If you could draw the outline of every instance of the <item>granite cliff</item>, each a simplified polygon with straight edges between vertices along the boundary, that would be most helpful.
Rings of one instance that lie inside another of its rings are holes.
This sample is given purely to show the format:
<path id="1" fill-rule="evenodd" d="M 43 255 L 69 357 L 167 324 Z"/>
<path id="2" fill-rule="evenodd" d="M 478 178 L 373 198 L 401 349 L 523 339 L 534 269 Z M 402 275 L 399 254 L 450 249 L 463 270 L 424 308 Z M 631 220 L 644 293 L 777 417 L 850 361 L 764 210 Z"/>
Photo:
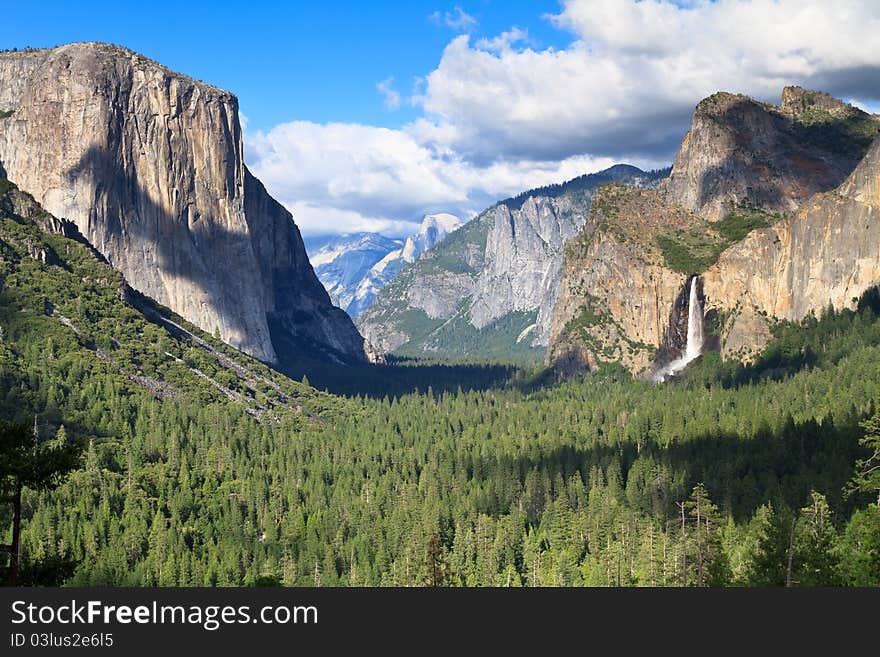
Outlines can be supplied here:
<path id="1" fill-rule="evenodd" d="M 692 128 L 685 136 L 675 158 L 671 175 L 663 187 L 669 201 L 698 213 L 711 220 L 721 219 L 731 208 L 745 205 L 771 212 L 793 212 L 813 194 L 831 189 L 840 184 L 855 167 L 876 133 L 876 126 L 869 114 L 822 93 L 805 90 L 799 87 L 787 87 L 783 90 L 781 105 L 777 107 L 758 102 L 746 96 L 727 93 L 717 93 L 701 101 L 695 109 Z"/>
<path id="2" fill-rule="evenodd" d="M 880 283 L 880 233 L 876 213 L 880 120 L 824 94 L 790 86 L 783 91 L 781 107 L 772 107 L 742 96 L 718 93 L 701 102 L 695 110 L 693 127 L 683 140 L 670 176 L 654 192 L 617 186 L 600 188 L 585 226 L 566 248 L 558 299 L 552 314 L 548 360 L 561 374 L 594 369 L 604 362 L 619 362 L 636 374 L 646 375 L 683 354 L 687 319 L 685 290 L 694 275 L 707 329 L 712 330 L 705 348 L 720 349 L 725 357 L 747 359 L 772 339 L 771 327 L 776 320 L 796 321 L 830 307 L 853 306 L 863 293 Z"/>
<path id="3" fill-rule="evenodd" d="M 540 355 L 549 340 L 551 314 L 559 282 L 564 244 L 580 229 L 586 219 L 595 190 L 604 183 L 622 180 L 638 186 L 653 186 L 666 172 L 646 173 L 632 166 L 618 165 L 600 173 L 585 175 L 563 184 L 528 191 L 490 207 L 444 240 L 441 244 L 401 270 L 396 279 L 381 291 L 375 303 L 358 318 L 358 326 L 370 342 L 383 351 L 415 356 L 428 354 L 504 357 L 514 354 Z"/>
<path id="4" fill-rule="evenodd" d="M 854 308 L 862 294 L 880 283 L 880 140 L 877 140 L 859 165 L 840 186 L 831 191 L 814 196 L 794 214 L 764 229 L 756 230 L 721 255 L 718 262 L 702 275 L 704 295 L 708 305 L 718 309 L 725 321 L 722 327 L 723 354 L 745 359 L 763 346 L 770 337 L 769 328 L 775 320 L 798 321 L 810 314 L 819 315 L 827 308 Z"/>
<path id="5" fill-rule="evenodd" d="M 238 349 L 269 363 L 283 361 L 301 350 L 318 351 L 340 361 L 364 361 L 364 342 L 345 313 L 333 306 L 311 268 L 293 218 L 248 171 L 244 163 L 237 99 L 232 94 L 179 74 L 124 48 L 94 43 L 77 43 L 49 50 L 0 53 L 0 172 L 30 194 L 51 214 L 71 222 L 131 286 Z"/>

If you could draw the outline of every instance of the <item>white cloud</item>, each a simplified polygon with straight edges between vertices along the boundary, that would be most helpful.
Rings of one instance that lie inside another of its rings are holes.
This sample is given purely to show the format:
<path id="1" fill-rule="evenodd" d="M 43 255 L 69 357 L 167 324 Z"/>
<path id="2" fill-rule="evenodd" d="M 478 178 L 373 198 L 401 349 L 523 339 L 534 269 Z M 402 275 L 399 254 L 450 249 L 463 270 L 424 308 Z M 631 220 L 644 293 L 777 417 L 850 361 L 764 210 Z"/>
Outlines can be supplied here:
<path id="1" fill-rule="evenodd" d="M 392 76 L 376 84 L 377 90 L 383 95 L 385 107 L 392 110 L 396 110 L 400 108 L 401 102 L 401 98 L 400 93 L 393 88 L 394 77 Z"/>
<path id="2" fill-rule="evenodd" d="M 554 25 L 575 35 L 574 43 L 562 49 L 537 49 L 523 31 L 513 28 L 499 35 L 475 40 L 463 33 L 448 44 L 436 69 L 415 84 L 412 101 L 425 116 L 398 130 L 354 124 L 284 123 L 265 133 L 246 134 L 248 164 L 269 190 L 292 210 L 305 233 L 384 230 L 403 235 L 424 213 L 449 212 L 467 218 L 500 198 L 540 185 L 561 181 L 623 161 L 649 168 L 668 162 L 689 125 L 693 106 L 702 98 L 718 90 L 741 92 L 776 103 L 783 86 L 791 83 L 821 89 L 876 110 L 880 95 L 880 3 L 871 0 L 828 3 L 824 0 L 698 0 L 685 7 L 658 0 L 566 0 L 559 14 L 548 18 Z M 465 32 L 477 23 L 458 7 L 455 12 L 431 15 L 434 21 Z M 390 108 L 403 102 L 389 78 L 377 86 Z"/>
<path id="3" fill-rule="evenodd" d="M 292 213 L 299 228 L 304 235 L 346 234 L 361 232 L 377 232 L 389 236 L 408 236 L 416 232 L 420 226 L 418 222 L 392 220 L 387 218 L 366 216 L 358 212 L 329 206 L 300 201 L 291 201 L 284 204 Z"/>
<path id="4" fill-rule="evenodd" d="M 459 6 L 455 6 L 453 12 L 444 12 L 436 11 L 429 15 L 429 19 L 436 24 L 445 26 L 457 31 L 464 32 L 469 32 L 478 26 L 478 21 L 472 16 L 467 13 Z"/>
<path id="5" fill-rule="evenodd" d="M 520 43 L 531 44 L 527 31 L 514 26 L 512 29 L 492 38 L 481 38 L 476 43 L 477 48 L 485 51 L 502 53 L 510 50 L 516 44 Z"/>
<path id="6" fill-rule="evenodd" d="M 873 0 L 828 3 L 824 0 L 738 0 L 700 1 L 686 8 L 662 1 L 568 0 L 560 14 L 550 18 L 555 25 L 573 32 L 577 41 L 563 50 L 514 49 L 508 41 L 481 40 L 473 44 L 467 35 L 458 37 L 447 46 L 437 69 L 430 74 L 420 100 L 425 112 L 457 138 L 448 145 L 476 160 L 517 157 L 560 158 L 583 152 L 621 156 L 629 154 L 670 154 L 689 123 L 691 109 L 698 100 L 720 89 L 741 92 L 776 102 L 783 85 L 797 83 L 868 101 L 880 97 L 880 38 L 880 4 Z"/>
<path id="7" fill-rule="evenodd" d="M 339 233 L 366 230 L 385 232 L 391 235 L 407 235 L 425 213 L 448 212 L 468 218 L 497 200 L 531 188 L 561 181 L 610 166 L 614 160 L 580 155 L 557 161 L 536 161 L 524 159 L 480 165 L 471 162 L 442 145 L 447 135 L 429 122 L 419 121 L 398 130 L 353 124 L 318 124 L 300 121 L 282 124 L 265 133 L 247 134 L 246 159 L 249 167 L 273 195 L 290 209 L 305 234 Z M 636 162 L 650 167 L 656 162 Z"/>

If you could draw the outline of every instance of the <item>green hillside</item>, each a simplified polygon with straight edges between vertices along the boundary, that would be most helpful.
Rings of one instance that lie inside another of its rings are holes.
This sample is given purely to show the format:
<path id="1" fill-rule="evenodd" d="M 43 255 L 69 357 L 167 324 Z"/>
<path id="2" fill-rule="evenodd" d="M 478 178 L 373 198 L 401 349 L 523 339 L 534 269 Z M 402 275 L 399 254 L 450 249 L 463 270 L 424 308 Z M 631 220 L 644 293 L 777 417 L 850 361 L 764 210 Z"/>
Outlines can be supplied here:
<path id="1" fill-rule="evenodd" d="M 56 561 L 72 564 L 62 580 L 74 585 L 228 585 L 275 582 L 290 585 L 779 585 L 880 584 L 880 510 L 870 483 L 848 494 L 857 461 L 870 453 L 858 440 L 880 426 L 860 423 L 875 414 L 880 396 L 880 307 L 875 296 L 864 299 L 861 308 L 777 328 L 778 340 L 748 369 L 707 354 L 678 381 L 661 387 L 635 380 L 614 367 L 585 380 L 554 384 L 539 369 L 431 368 L 411 362 L 374 369 L 373 388 L 348 399 L 325 394 L 274 373 L 127 291 L 122 279 L 77 240 L 39 229 L 62 226 L 11 189 L 4 195 L 0 223 L 0 400 L 4 419 L 36 421 L 41 441 L 63 433 L 84 447 L 83 465 L 54 493 L 25 492 L 24 561 L 31 565 Z M 385 394 L 378 378 L 394 369 L 427 386 L 423 392 Z M 429 581 L 430 564 L 439 560 L 448 564 L 443 582 Z M 457 374 L 484 387 L 458 390 L 451 384 Z M 0 521 L 8 540 L 9 516 L 2 506 Z"/>

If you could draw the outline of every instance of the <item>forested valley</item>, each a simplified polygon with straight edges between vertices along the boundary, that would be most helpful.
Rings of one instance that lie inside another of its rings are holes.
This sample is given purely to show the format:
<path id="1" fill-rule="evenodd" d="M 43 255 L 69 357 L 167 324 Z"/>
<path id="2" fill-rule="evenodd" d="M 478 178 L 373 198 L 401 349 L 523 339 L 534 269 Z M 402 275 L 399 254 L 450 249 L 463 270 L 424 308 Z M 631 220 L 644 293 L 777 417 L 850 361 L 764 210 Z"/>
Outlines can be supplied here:
<path id="1" fill-rule="evenodd" d="M 6 213 L 0 236 L 0 408 L 4 420 L 34 427 L 35 443 L 79 446 L 82 456 L 77 468 L 55 490 L 23 491 L 22 583 L 83 585 L 551 586 L 880 585 L 880 514 L 876 463 L 880 434 L 880 302 L 870 293 L 857 309 L 775 327 L 777 339 L 751 366 L 732 364 L 709 352 L 671 384 L 651 385 L 613 367 L 578 380 L 561 382 L 537 366 L 396 364 L 350 376 L 347 395 L 331 394 L 283 377 L 190 327 L 151 316 L 115 273 L 77 240 L 42 232 L 30 219 Z M 0 505 L 3 544 L 11 542 L 11 510 Z M 382 386 L 383 371 L 395 385 Z"/>

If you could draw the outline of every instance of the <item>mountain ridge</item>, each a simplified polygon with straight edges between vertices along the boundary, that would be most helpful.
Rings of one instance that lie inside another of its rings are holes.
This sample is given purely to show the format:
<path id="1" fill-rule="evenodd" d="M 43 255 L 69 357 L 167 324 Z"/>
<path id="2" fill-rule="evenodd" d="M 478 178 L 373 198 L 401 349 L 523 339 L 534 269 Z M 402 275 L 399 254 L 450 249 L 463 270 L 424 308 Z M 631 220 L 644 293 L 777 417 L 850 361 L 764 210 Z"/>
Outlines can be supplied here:
<path id="1" fill-rule="evenodd" d="M 697 104 L 693 126 L 683 140 L 670 174 L 651 199 L 635 189 L 601 189 L 584 230 L 567 246 L 558 302 L 554 308 L 551 338 L 546 360 L 561 375 L 595 370 L 605 362 L 620 362 L 634 374 L 643 375 L 682 354 L 687 313 L 682 310 L 684 283 L 696 275 L 711 349 L 719 349 L 723 356 L 747 360 L 772 340 L 772 328 L 777 321 L 799 321 L 809 314 L 820 314 L 827 307 L 852 308 L 861 295 L 880 281 L 880 241 L 866 196 L 872 188 L 871 177 L 880 173 L 876 160 L 880 120 L 825 94 L 787 86 L 779 107 L 765 105 L 740 94 L 716 93 Z"/>
<path id="2" fill-rule="evenodd" d="M 625 164 L 601 172 L 588 174 L 557 185 L 536 189 L 495 203 L 449 236 L 441 245 L 401 271 L 397 278 L 379 293 L 376 303 L 358 318 L 358 326 L 368 340 L 380 350 L 410 356 L 481 356 L 491 352 L 495 358 L 510 355 L 537 357 L 548 340 L 550 315 L 555 296 L 564 245 L 585 219 L 592 195 L 600 184 L 614 180 L 630 180 L 637 184 L 653 185 L 666 171 L 645 172 Z"/>
<path id="3" fill-rule="evenodd" d="M 442 241 L 450 233 L 461 225 L 461 221 L 454 215 L 444 213 L 424 215 L 417 231 L 403 239 L 392 239 L 377 233 L 357 233 L 333 237 L 327 241 L 314 242 L 310 259 L 319 279 L 328 291 L 334 304 L 345 310 L 352 318 L 356 318 L 373 303 L 379 291 L 393 279 L 404 265 L 413 262 Z"/>
<path id="4" fill-rule="evenodd" d="M 177 73 L 128 49 L 96 43 L 75 43 L 53 49 L 0 53 L 0 106 L 6 111 L 0 122 L 0 159 L 5 175 L 35 197 L 52 214 L 73 222 L 90 243 L 140 291 L 233 346 L 264 361 L 276 364 L 304 349 L 319 349 L 340 362 L 363 362 L 366 358 L 362 339 L 347 316 L 333 306 L 309 265 L 298 229 L 290 213 L 272 198 L 245 167 L 237 100 L 233 94 Z"/>

